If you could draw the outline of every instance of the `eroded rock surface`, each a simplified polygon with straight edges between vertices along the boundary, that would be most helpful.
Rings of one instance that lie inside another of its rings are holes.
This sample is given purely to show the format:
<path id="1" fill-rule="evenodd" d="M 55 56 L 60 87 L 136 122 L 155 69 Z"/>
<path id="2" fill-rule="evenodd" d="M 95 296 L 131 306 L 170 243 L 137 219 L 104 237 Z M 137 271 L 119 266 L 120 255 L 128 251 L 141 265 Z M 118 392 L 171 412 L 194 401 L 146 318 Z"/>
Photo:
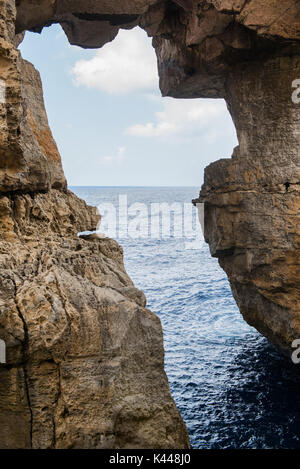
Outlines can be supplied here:
<path id="1" fill-rule="evenodd" d="M 1 240 L 0 335 L 7 343 L 8 365 L 0 367 L 0 440 L 2 447 L 75 448 L 188 447 L 188 439 L 185 427 L 172 400 L 163 367 L 163 351 L 161 327 L 158 319 L 146 308 L 143 294 L 134 288 L 124 269 L 121 249 L 114 241 L 90 237 L 77 239 L 76 232 L 96 228 L 97 214 L 67 190 L 59 155 L 48 125 L 43 103 L 40 79 L 33 67 L 22 59 L 16 48 L 25 30 L 38 32 L 53 23 L 61 24 L 70 42 L 84 47 L 99 47 L 113 39 L 121 28 L 129 29 L 139 25 L 152 37 L 157 56 L 162 94 L 179 98 L 204 97 L 225 98 L 237 129 L 239 144 L 231 159 L 220 160 L 207 168 L 199 200 L 205 203 L 206 237 L 213 255 L 218 257 L 229 278 L 235 298 L 245 319 L 285 351 L 290 351 L 292 339 L 300 337 L 299 279 L 300 269 L 299 248 L 300 172 L 299 149 L 299 105 L 292 101 L 292 81 L 300 78 L 300 6 L 298 0 L 154 0 L 75 0 L 16 0 L 1 0 L 0 5 L 0 151 L 0 220 Z"/>
<path id="2" fill-rule="evenodd" d="M 0 51 L 0 74 L 2 93 L 0 104 L 0 189 L 3 192 L 21 190 L 33 191 L 38 190 L 48 190 L 52 187 L 65 188 L 66 183 L 62 168 L 60 156 L 48 125 L 48 121 L 44 107 L 42 89 L 39 74 L 30 63 L 23 60 L 15 46 L 19 40 L 14 33 L 15 9 L 13 0 L 5 0 L 0 3 Z"/>
<path id="3" fill-rule="evenodd" d="M 164 371 L 164 354 L 161 322 L 146 306 L 146 300 L 142 292 L 135 288 L 124 268 L 122 248 L 115 241 L 93 235 L 78 237 L 79 232 L 96 230 L 100 220 L 96 209 L 88 206 L 67 190 L 59 153 L 49 128 L 44 106 L 40 76 L 32 65 L 22 59 L 16 47 L 22 35 L 16 37 L 14 33 L 15 12 L 14 1 L 0 1 L 1 32 L 0 45 L 1 110 L 0 115 L 1 161 L 0 174 L 0 338 L 5 341 L 7 363 L 0 365 L 0 448 L 20 448 L 188 448 L 189 440 L 186 428 L 171 396 L 168 381 Z"/>
<path id="4" fill-rule="evenodd" d="M 164 372 L 164 357 L 161 325 L 159 319 L 147 309 L 144 295 L 135 288 L 124 269 L 122 249 L 114 240 L 93 237 L 80 239 L 75 234 L 84 229 L 95 230 L 99 219 L 97 212 L 71 193 L 53 190 L 45 194 L 4 196 L 0 197 L 0 333 L 7 346 L 7 366 L 0 366 L 0 448 L 181 448 L 189 446 L 187 432 L 170 394 L 167 378 Z"/>
<path id="5" fill-rule="evenodd" d="M 227 82 L 229 108 L 236 126 L 240 145 L 235 149 L 232 159 L 225 159 L 212 164 L 206 169 L 205 182 L 199 198 L 206 203 L 205 230 L 212 254 L 220 259 L 220 263 L 228 275 L 234 296 L 245 320 L 290 355 L 293 340 L 300 337 L 299 256 L 300 163 L 299 159 L 300 129 L 299 124 L 300 108 L 291 99 L 292 89 L 291 84 L 299 76 L 300 68 L 299 48 L 287 47 L 278 53 L 234 67 Z"/>

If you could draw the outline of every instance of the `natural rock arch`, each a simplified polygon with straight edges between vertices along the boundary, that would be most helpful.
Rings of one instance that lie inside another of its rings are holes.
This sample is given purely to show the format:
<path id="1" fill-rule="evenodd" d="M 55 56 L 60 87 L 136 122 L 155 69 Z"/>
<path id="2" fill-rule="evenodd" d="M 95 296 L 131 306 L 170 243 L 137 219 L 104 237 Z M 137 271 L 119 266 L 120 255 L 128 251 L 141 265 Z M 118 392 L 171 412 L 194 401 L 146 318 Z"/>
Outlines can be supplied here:
<path id="1" fill-rule="evenodd" d="M 295 296 L 297 289 L 296 273 L 281 260 L 297 247 L 297 233 L 286 233 L 288 226 L 295 226 L 299 156 L 299 107 L 292 100 L 292 82 L 300 76 L 299 53 L 300 27 L 300 11 L 298 2 L 294 0 L 275 1 L 245 0 L 191 0 L 169 1 L 129 0 L 125 2 L 85 1 L 68 1 L 52 2 L 44 0 L 44 8 L 36 1 L 18 0 L 16 25 L 18 34 L 27 29 L 39 32 L 44 25 L 60 22 L 71 43 L 86 47 L 99 47 L 116 36 L 120 27 L 131 28 L 138 24 L 152 36 L 157 56 L 162 94 L 179 98 L 206 97 L 225 99 L 236 127 L 240 145 L 235 150 L 232 160 L 217 162 L 207 169 L 201 200 L 206 202 L 206 216 L 207 238 L 213 255 L 217 256 L 229 277 L 235 297 L 247 321 L 283 348 L 289 348 L 295 333 L 298 307 L 294 297 L 290 305 L 290 296 Z M 285 186 L 290 183 L 288 202 Z M 276 215 L 267 215 L 275 212 L 270 208 L 276 205 Z M 295 258 L 294 270 L 298 262 Z"/>
<path id="2" fill-rule="evenodd" d="M 236 126 L 239 142 L 231 160 L 222 160 L 207 167 L 200 198 L 205 203 L 206 235 L 212 254 L 217 257 L 228 275 L 235 298 L 245 319 L 285 351 L 290 350 L 292 339 L 300 337 L 299 304 L 299 177 L 299 105 L 292 100 L 292 83 L 300 77 L 300 49 L 299 4 L 297 0 L 212 0 L 166 0 L 86 1 L 16 0 L 4 0 L 0 8 L 0 78 L 6 83 L 5 101 L 0 103 L 1 144 L 0 187 L 1 270 L 0 275 L 0 334 L 7 344 L 7 367 L 0 367 L 0 438 L 2 447 L 69 448 L 187 447 L 188 439 L 185 427 L 172 400 L 163 368 L 162 335 L 159 320 L 146 308 L 144 296 L 135 289 L 125 272 L 120 247 L 113 241 L 77 240 L 76 232 L 96 228 L 99 218 L 96 212 L 67 191 L 59 154 L 47 123 L 39 76 L 31 64 L 22 60 L 16 48 L 24 30 L 40 31 L 43 26 L 60 22 L 71 43 L 87 47 L 99 47 L 116 36 L 120 27 L 131 28 L 138 24 L 152 36 L 157 56 L 162 94 L 181 98 L 200 97 L 225 98 Z"/>

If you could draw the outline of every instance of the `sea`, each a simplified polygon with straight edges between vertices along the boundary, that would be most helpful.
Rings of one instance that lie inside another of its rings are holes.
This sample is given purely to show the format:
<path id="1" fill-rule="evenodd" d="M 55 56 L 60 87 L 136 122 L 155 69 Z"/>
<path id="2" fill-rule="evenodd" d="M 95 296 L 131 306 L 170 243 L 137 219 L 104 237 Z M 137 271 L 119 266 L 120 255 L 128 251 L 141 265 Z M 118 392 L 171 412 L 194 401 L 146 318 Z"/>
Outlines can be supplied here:
<path id="1" fill-rule="evenodd" d="M 171 225 L 170 235 L 151 237 L 151 204 L 178 204 L 185 208 L 198 196 L 199 188 L 195 187 L 71 187 L 72 191 L 91 205 L 109 209 L 109 204 L 113 205 L 118 213 L 120 200 L 127 200 L 130 216 L 131 236 L 116 231 L 116 239 L 124 248 L 125 268 L 137 287 L 145 292 L 148 306 L 161 320 L 164 332 L 165 364 L 172 395 L 188 429 L 192 447 L 200 449 L 237 449 L 241 448 L 264 449 L 300 449 L 300 366 L 283 356 L 263 337 L 244 321 L 234 301 L 226 275 L 219 266 L 217 259 L 211 258 L 207 244 L 198 239 L 198 244 L 176 234 Z M 139 223 L 149 226 L 149 235 L 138 236 Z M 107 227 L 113 231 L 107 218 Z M 135 210 L 139 217 L 135 220 Z M 121 223 L 116 216 L 116 224 Z"/>

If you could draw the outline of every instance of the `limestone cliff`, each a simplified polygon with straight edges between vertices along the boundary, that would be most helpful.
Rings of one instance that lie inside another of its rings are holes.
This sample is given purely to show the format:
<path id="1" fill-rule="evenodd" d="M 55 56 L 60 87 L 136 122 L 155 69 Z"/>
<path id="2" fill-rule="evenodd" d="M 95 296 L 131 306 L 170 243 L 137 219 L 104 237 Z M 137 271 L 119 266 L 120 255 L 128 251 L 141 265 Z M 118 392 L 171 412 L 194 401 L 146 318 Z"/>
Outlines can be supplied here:
<path id="1" fill-rule="evenodd" d="M 93 238 L 79 239 L 76 234 L 84 229 L 95 230 L 99 219 L 96 209 L 91 208 L 71 193 L 53 189 L 47 193 L 9 195 L 0 197 L 0 333 L 7 346 L 7 366 L 0 366 L 0 448 L 181 448 L 189 446 L 187 432 L 170 395 L 169 386 L 164 370 L 164 357 L 161 325 L 159 319 L 147 309 L 144 295 L 134 287 L 123 266 L 122 249 L 114 240 Z"/>
<path id="2" fill-rule="evenodd" d="M 162 94 L 179 98 L 204 97 L 225 98 L 236 126 L 239 143 L 231 159 L 218 161 L 207 168 L 199 200 L 205 202 L 206 238 L 210 245 L 212 255 L 218 257 L 229 278 L 235 298 L 245 319 L 285 351 L 290 351 L 292 339 L 300 337 L 299 257 L 300 159 L 299 105 L 292 101 L 292 82 L 300 77 L 300 0 L 114 0 L 16 0 L 1 0 L 0 5 L 0 77 L 6 88 L 5 100 L 0 103 L 1 160 L 0 165 L 2 286 L 0 290 L 0 336 L 7 341 L 9 365 L 0 369 L 1 442 L 7 447 L 187 447 L 188 441 L 186 431 L 169 393 L 168 385 L 163 369 L 162 335 L 158 319 L 146 309 L 143 295 L 135 289 L 124 270 L 120 248 L 111 240 L 77 239 L 76 232 L 96 227 L 98 215 L 67 191 L 59 156 L 49 128 L 43 106 L 39 78 L 32 66 L 22 60 L 16 48 L 25 30 L 39 32 L 45 26 L 60 22 L 71 44 L 87 47 L 100 47 L 115 37 L 120 28 L 142 27 L 152 36 L 157 58 Z"/>
<path id="3" fill-rule="evenodd" d="M 205 202 L 206 238 L 210 245 L 212 254 L 220 259 L 220 263 L 228 275 L 234 295 L 245 319 L 285 351 L 290 352 L 293 339 L 300 337 L 298 264 L 299 158 L 299 105 L 292 101 L 293 81 L 300 78 L 300 5 L 298 0 L 192 0 L 157 1 L 153 0 L 99 1 L 68 1 L 52 2 L 44 0 L 44 9 L 37 8 L 40 2 L 19 0 L 16 28 L 18 34 L 27 29 L 39 32 L 45 24 L 61 23 L 71 43 L 87 47 L 98 47 L 115 37 L 119 28 L 131 28 L 139 24 L 152 37 L 157 56 L 162 94 L 179 98 L 208 97 L 225 99 L 237 130 L 239 146 L 234 152 L 232 159 L 215 163 L 208 168 L 199 201 Z"/>
<path id="4" fill-rule="evenodd" d="M 60 157 L 47 122 L 39 74 L 32 65 L 22 59 L 15 47 L 19 40 L 14 33 L 15 10 L 13 1 L 1 1 L 0 6 L 1 26 L 0 51 L 1 106 L 0 227 L 0 337 L 6 343 L 7 363 L 0 366 L 0 448 L 187 448 L 189 444 L 187 431 L 170 394 L 168 381 L 164 371 L 164 353 L 161 323 L 158 318 L 146 308 L 146 300 L 142 292 L 135 288 L 124 268 L 122 248 L 115 241 L 92 236 L 78 238 L 78 232 L 96 230 L 100 219 L 96 209 L 88 206 L 67 190 Z"/>

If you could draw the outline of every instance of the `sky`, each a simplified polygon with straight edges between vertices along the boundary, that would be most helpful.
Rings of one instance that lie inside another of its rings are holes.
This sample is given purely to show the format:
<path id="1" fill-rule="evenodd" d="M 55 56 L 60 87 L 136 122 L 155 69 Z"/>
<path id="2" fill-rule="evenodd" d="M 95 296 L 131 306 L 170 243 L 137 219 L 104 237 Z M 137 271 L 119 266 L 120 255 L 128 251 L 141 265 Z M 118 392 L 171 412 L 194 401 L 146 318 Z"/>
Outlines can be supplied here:
<path id="1" fill-rule="evenodd" d="M 213 161 L 231 156 L 233 147 L 237 145 L 236 134 L 230 115 L 223 100 L 198 99 L 190 100 L 178 100 L 160 95 L 155 52 L 151 45 L 151 40 L 140 28 L 120 31 L 116 39 L 99 50 L 86 50 L 69 44 L 60 26 L 55 25 L 44 29 L 41 35 L 27 32 L 20 49 L 23 57 L 33 63 L 40 72 L 43 83 L 45 102 L 51 129 L 60 151 L 69 186 L 201 186 L 205 167 Z"/>

